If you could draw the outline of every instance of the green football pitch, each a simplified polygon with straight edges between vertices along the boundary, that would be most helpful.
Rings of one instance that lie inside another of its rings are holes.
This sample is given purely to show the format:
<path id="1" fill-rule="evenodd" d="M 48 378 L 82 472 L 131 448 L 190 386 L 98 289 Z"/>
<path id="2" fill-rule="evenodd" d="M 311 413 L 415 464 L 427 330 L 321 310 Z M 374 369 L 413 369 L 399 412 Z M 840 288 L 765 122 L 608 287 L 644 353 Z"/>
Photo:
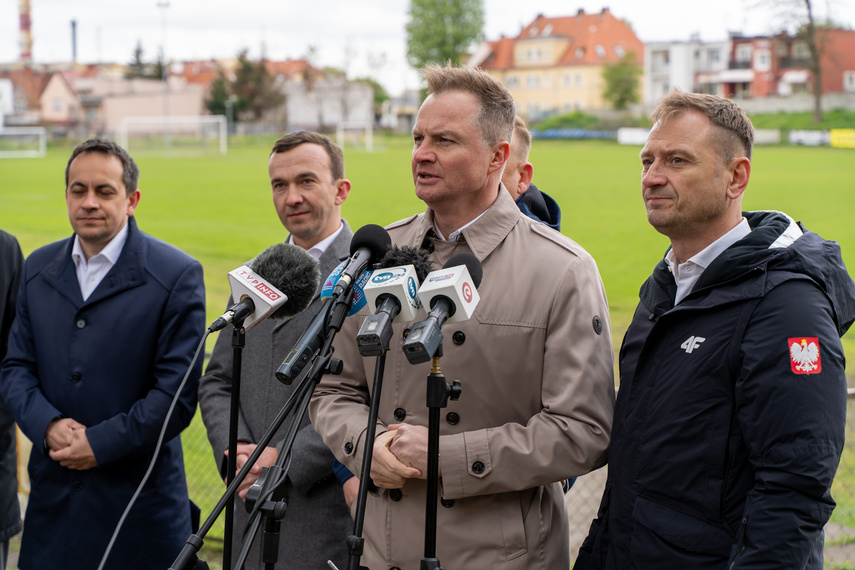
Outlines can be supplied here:
<path id="1" fill-rule="evenodd" d="M 266 163 L 274 138 L 233 140 L 227 156 L 172 157 L 152 154 L 137 155 L 142 196 L 136 215 L 141 229 L 188 252 L 205 266 L 209 323 L 222 312 L 229 294 L 227 274 L 268 246 L 283 239 L 285 233 L 272 207 Z M 614 343 L 617 350 L 635 307 L 639 287 L 666 250 L 668 242 L 647 224 L 640 193 L 639 148 L 600 141 L 535 141 L 531 153 L 535 183 L 557 200 L 562 209 L 562 231 L 587 249 L 598 263 L 609 299 Z M 855 266 L 855 150 L 773 146 L 755 148 L 751 180 L 743 202 L 745 210 L 770 209 L 784 211 L 827 239 L 840 242 L 848 268 Z M 0 227 L 18 237 L 25 255 L 40 246 L 71 235 L 65 208 L 63 172 L 71 147 L 49 147 L 46 158 L 0 160 Z M 414 196 L 410 168 L 411 143 L 408 137 L 376 137 L 374 153 L 350 147 L 345 148 L 346 175 L 354 186 L 342 210 L 354 230 L 369 222 L 383 225 L 423 210 L 423 204 Z M 223 490 L 199 417 L 183 435 L 191 495 L 207 515 Z M 855 355 L 855 333 L 844 336 L 844 346 L 850 362 Z M 849 366 L 850 385 L 855 384 L 855 372 Z M 210 536 L 222 536 L 221 528 L 214 528 Z"/>

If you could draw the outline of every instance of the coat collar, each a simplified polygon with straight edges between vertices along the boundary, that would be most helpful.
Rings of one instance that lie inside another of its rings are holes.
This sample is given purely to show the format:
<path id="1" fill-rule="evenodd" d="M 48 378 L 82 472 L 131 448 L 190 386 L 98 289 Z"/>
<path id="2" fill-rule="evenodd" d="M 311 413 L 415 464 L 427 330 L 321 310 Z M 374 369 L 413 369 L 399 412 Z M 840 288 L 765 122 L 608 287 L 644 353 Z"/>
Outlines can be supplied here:
<path id="1" fill-rule="evenodd" d="M 96 303 L 106 298 L 131 288 L 144 284 L 147 278 L 143 263 L 144 255 L 144 239 L 136 224 L 134 216 L 128 219 L 128 233 L 127 240 L 117 261 L 86 301 L 83 300 L 71 254 L 74 240 L 74 235 L 67 239 L 55 258 L 46 269 L 43 274 L 48 283 L 78 308 Z"/>
<path id="2" fill-rule="evenodd" d="M 484 214 L 474 223 L 462 231 L 463 237 L 478 260 L 482 262 L 507 236 L 521 218 L 522 214 L 507 190 L 500 185 L 497 198 Z M 415 232 L 411 241 L 408 245 L 412 247 L 420 247 L 426 239 L 437 239 L 434 229 L 433 219 L 434 213 L 430 207 L 422 214 L 418 215 L 415 224 Z M 394 223 L 390 228 L 399 225 Z"/>

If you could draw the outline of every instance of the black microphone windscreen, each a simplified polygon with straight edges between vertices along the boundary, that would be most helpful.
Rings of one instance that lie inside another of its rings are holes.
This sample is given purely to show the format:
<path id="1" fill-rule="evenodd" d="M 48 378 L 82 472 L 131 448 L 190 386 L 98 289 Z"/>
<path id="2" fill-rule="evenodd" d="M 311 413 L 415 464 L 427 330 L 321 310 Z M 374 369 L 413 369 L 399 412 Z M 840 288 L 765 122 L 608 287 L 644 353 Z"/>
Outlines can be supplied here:
<path id="1" fill-rule="evenodd" d="M 480 285 L 483 275 L 483 270 L 480 262 L 472 253 L 460 253 L 451 257 L 443 267 L 446 268 L 462 265 L 466 266 L 476 288 L 477 289 Z"/>
<path id="2" fill-rule="evenodd" d="M 385 228 L 375 224 L 368 224 L 356 231 L 352 239 L 350 247 L 350 255 L 355 254 L 358 249 L 365 248 L 370 251 L 373 260 L 378 260 L 384 256 L 391 246 L 391 239 Z"/>
<path id="3" fill-rule="evenodd" d="M 284 319 L 298 314 L 306 309 L 314 298 L 320 284 L 320 270 L 318 261 L 303 249 L 293 244 L 279 243 L 267 248 L 248 264 L 250 268 L 287 296 L 287 301 L 269 316 L 273 319 Z"/>
<path id="4" fill-rule="evenodd" d="M 419 282 L 423 282 L 425 278 L 434 268 L 433 263 L 429 257 L 429 252 L 423 249 L 407 246 L 392 246 L 380 261 L 378 268 L 381 269 L 409 265 L 413 265 Z"/>

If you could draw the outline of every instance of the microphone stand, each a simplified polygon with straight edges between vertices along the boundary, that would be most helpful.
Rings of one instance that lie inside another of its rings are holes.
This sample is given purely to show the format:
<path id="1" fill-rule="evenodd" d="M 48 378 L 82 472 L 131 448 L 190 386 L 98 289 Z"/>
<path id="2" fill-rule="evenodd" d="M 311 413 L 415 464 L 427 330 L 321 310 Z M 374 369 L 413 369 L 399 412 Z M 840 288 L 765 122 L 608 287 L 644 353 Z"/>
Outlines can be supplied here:
<path id="1" fill-rule="evenodd" d="M 369 446 L 374 440 L 375 436 L 386 356 L 388 346 L 384 346 L 382 353 L 376 357 L 374 380 L 370 403 L 365 442 L 366 442 L 361 467 L 353 534 L 346 539 L 348 554 L 348 570 L 368 570 L 367 567 L 358 565 L 364 550 L 364 540 L 362 536 L 368 491 L 371 484 L 370 474 L 372 459 L 372 450 Z"/>
<path id="2" fill-rule="evenodd" d="M 247 494 L 246 508 L 251 509 L 250 519 L 254 528 L 245 538 L 238 561 L 237 568 L 241 568 L 250 548 L 258 526 L 252 518 L 260 516 L 264 523 L 261 546 L 262 560 L 266 570 L 273 570 L 278 559 L 281 521 L 285 517 L 287 509 L 287 499 L 284 487 L 287 477 L 294 442 L 307 411 L 311 397 L 317 384 L 325 373 L 340 374 L 343 369 L 343 363 L 338 359 L 332 359 L 334 349 L 331 344 L 341 327 L 353 301 L 352 286 L 338 296 L 334 296 L 328 306 L 323 346 L 313 357 L 312 363 L 291 398 L 299 402 L 299 407 L 290 424 L 275 465 L 271 467 L 264 467 L 259 478 Z"/>
<path id="3" fill-rule="evenodd" d="M 298 387 L 293 393 L 267 430 L 260 439 L 256 447 L 240 471 L 228 485 L 226 490 L 196 534 L 192 534 L 187 540 L 183 548 L 168 570 L 188 570 L 200 564 L 207 566 L 204 561 L 198 560 L 197 555 L 204 543 L 204 538 L 210 530 L 218 517 L 227 507 L 231 503 L 238 488 L 286 418 L 290 414 L 309 379 L 308 373 L 311 369 L 314 373 L 316 366 L 305 368 L 299 381 Z M 334 364 L 328 356 L 324 361 L 324 368 L 332 368 L 332 373 L 341 372 L 341 362 Z M 339 310 L 341 316 L 338 326 L 339 330 L 348 310 L 349 304 L 343 310 Z"/>
<path id="4" fill-rule="evenodd" d="M 226 474 L 226 484 L 229 485 L 235 477 L 236 469 L 238 418 L 239 410 L 242 360 L 242 352 L 246 342 L 245 331 L 243 325 L 244 319 L 239 322 L 234 322 L 232 340 L 233 349 L 232 388 L 230 398 L 230 411 L 228 441 L 228 452 Z M 230 570 L 231 560 L 232 541 L 234 522 L 234 501 L 229 501 L 226 506 L 224 524 L 223 570 Z"/>
<path id="5" fill-rule="evenodd" d="M 438 491 L 440 423 L 440 409 L 447 407 L 447 399 L 457 400 L 462 392 L 460 380 L 454 380 L 452 385 L 448 384 L 440 369 L 440 359 L 442 355 L 441 343 L 432 359 L 432 368 L 427 378 L 426 401 L 429 412 L 428 441 L 428 464 L 425 525 L 424 557 L 420 560 L 420 570 L 442 570 L 439 560 L 436 556 L 437 513 Z"/>

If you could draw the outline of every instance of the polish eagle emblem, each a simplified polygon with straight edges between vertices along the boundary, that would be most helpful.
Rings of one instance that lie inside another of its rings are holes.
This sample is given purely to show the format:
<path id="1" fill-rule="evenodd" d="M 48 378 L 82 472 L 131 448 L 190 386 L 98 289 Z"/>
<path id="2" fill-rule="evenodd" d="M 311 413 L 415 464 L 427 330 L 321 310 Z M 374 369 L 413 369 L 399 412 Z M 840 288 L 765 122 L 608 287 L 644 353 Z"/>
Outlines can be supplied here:
<path id="1" fill-rule="evenodd" d="M 789 350 L 791 362 L 791 367 L 793 372 L 799 374 L 806 374 L 819 373 L 821 370 L 821 361 L 818 337 L 799 337 L 788 339 Z"/>

